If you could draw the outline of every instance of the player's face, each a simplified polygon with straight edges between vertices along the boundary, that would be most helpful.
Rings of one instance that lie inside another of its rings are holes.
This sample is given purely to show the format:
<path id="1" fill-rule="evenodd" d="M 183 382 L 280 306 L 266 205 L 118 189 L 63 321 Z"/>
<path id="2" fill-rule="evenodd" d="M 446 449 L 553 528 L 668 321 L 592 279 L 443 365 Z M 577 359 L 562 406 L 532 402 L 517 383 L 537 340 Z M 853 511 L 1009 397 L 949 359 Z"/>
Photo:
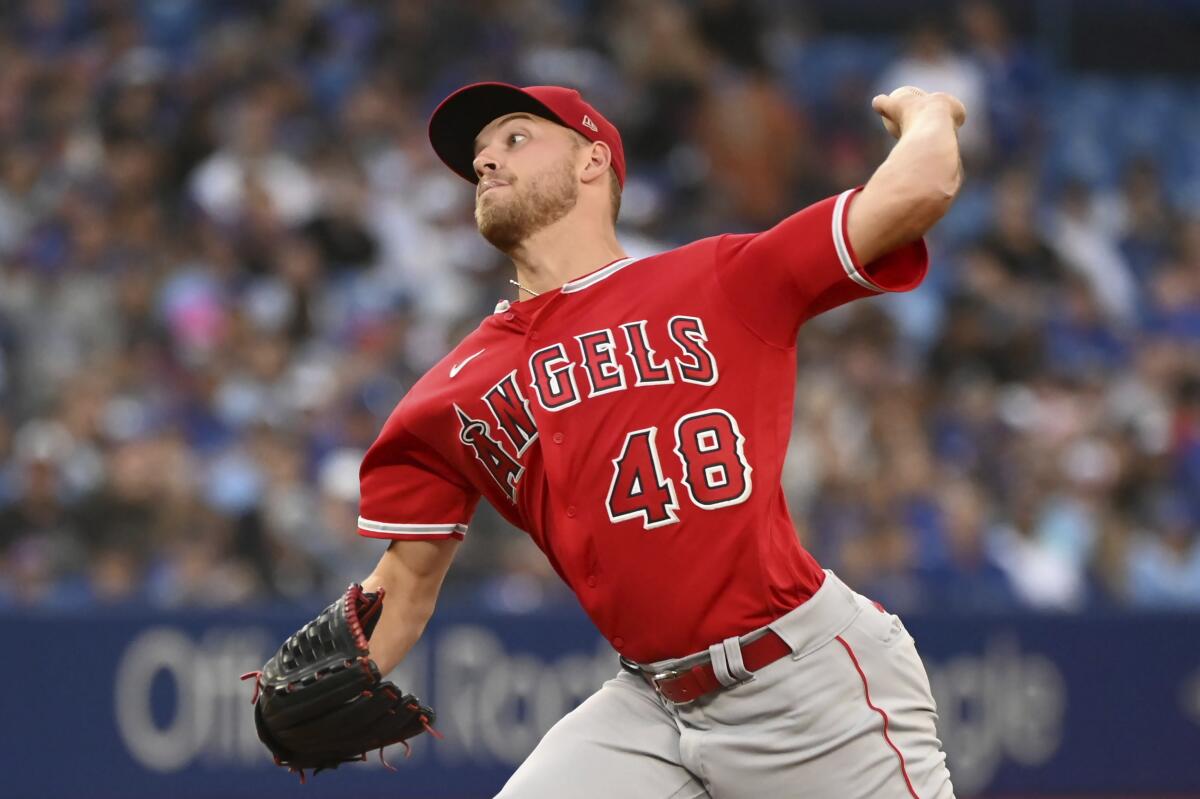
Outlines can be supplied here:
<path id="1" fill-rule="evenodd" d="M 570 132 L 557 124 L 524 114 L 512 114 L 499 118 L 483 129 L 476 140 L 475 168 L 481 179 L 477 187 L 475 218 L 481 234 L 501 251 L 510 252 L 533 234 L 564 217 L 577 203 L 579 190 L 576 162 L 577 148 Z"/>

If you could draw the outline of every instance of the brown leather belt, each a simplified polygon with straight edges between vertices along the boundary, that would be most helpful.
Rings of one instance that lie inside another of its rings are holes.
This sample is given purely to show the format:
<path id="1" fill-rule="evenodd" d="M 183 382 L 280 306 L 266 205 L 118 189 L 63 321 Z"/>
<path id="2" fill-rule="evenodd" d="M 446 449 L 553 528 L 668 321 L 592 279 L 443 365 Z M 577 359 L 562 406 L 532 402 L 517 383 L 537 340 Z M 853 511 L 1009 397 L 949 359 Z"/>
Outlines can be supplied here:
<path id="1" fill-rule="evenodd" d="M 716 675 L 710 660 L 684 670 L 671 670 L 655 673 L 637 667 L 622 659 L 626 668 L 639 674 L 662 696 L 673 703 L 681 704 L 693 701 L 724 688 Z M 773 631 L 769 630 L 765 635 L 741 646 L 742 661 L 747 671 L 754 672 L 791 653 L 791 647 Z"/>

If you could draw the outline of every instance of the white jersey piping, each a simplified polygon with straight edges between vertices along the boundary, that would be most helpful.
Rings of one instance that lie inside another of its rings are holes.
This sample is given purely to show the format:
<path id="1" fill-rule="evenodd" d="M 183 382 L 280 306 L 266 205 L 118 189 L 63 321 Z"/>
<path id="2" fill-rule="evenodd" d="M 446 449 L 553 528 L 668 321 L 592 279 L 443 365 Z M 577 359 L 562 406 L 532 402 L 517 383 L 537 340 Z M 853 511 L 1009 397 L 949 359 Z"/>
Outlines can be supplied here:
<path id="1" fill-rule="evenodd" d="M 614 262 L 592 274 L 576 280 L 565 283 L 561 289 L 562 293 L 572 293 L 592 286 L 640 259 L 630 257 Z"/>
<path id="2" fill-rule="evenodd" d="M 863 287 L 874 292 L 883 292 L 882 288 L 878 286 L 859 270 L 852 259 L 844 234 L 844 217 L 849 199 L 857 189 L 849 189 L 840 194 L 835 203 L 832 218 L 832 233 L 836 251 L 842 266 L 848 277 Z"/>
<path id="3" fill-rule="evenodd" d="M 358 528 L 367 531 L 399 536 L 436 535 L 450 535 L 455 533 L 466 534 L 468 527 L 464 524 L 399 524 L 378 522 L 366 519 L 360 516 L 358 520 Z"/>

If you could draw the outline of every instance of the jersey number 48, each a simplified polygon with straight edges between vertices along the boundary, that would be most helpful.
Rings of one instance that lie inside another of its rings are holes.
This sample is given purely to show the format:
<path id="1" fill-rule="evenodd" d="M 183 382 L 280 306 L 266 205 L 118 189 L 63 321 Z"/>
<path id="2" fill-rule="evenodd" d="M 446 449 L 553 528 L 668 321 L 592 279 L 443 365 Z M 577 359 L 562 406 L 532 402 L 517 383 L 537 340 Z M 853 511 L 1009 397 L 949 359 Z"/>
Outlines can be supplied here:
<path id="1" fill-rule="evenodd" d="M 710 510 L 738 504 L 749 498 L 752 489 L 751 468 L 744 455 L 745 439 L 732 415 L 722 409 L 710 409 L 683 415 L 674 426 L 674 451 L 682 465 L 682 482 L 692 503 L 701 509 Z M 608 515 L 613 522 L 640 519 L 646 530 L 678 522 L 679 502 L 674 481 L 664 474 L 658 451 L 658 427 L 633 430 L 626 435 L 620 454 L 613 460 L 614 472 L 607 499 Z"/>

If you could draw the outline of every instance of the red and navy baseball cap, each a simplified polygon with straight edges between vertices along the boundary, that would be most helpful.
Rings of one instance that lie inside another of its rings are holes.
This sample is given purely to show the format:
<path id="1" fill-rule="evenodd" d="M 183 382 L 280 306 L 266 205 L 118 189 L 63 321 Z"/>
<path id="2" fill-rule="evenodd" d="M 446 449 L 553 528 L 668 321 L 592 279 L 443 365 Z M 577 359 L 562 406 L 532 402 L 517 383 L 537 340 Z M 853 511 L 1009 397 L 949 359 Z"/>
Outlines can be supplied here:
<path id="1" fill-rule="evenodd" d="M 590 141 L 603 141 L 611 150 L 612 166 L 622 187 L 625 179 L 625 161 L 621 137 L 615 126 L 583 99 L 577 90 L 555 86 L 538 86 L 520 87 L 498 82 L 484 82 L 466 86 L 449 95 L 434 111 L 429 124 L 429 135 L 433 148 L 444 163 L 456 173 L 472 183 L 479 182 L 473 167 L 475 138 L 481 130 L 496 118 L 512 113 L 527 113 L 545 118 L 576 131 Z"/>

